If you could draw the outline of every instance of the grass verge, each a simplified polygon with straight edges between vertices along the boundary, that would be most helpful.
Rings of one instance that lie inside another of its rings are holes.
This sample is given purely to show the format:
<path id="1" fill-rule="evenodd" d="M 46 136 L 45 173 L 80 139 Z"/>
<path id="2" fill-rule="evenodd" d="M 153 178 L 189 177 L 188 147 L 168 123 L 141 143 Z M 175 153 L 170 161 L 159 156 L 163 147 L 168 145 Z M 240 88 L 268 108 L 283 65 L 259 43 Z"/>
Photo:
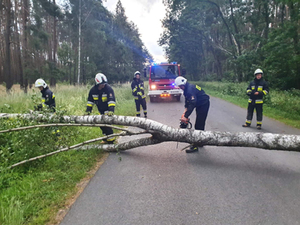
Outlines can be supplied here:
<path id="1" fill-rule="evenodd" d="M 76 193 L 82 189 L 87 181 L 93 174 L 93 169 L 98 167 L 106 154 L 100 150 L 79 151 L 73 150 L 36 161 L 28 163 L 10 170 L 4 170 L 10 165 L 28 158 L 56 150 L 58 146 L 73 145 L 91 139 L 102 136 L 101 132 L 99 128 L 93 128 L 74 127 L 70 128 L 61 128 L 61 136 L 59 140 L 55 137 L 51 135 L 51 129 L 47 128 L 38 128 L 32 130 L 0 134 L 0 225 L 39 224 L 56 224 L 64 215 L 64 210 L 76 196 Z M 66 115 L 83 115 L 86 108 L 87 98 L 90 87 L 81 86 L 81 87 L 59 85 L 54 89 L 50 88 L 56 95 L 57 112 Z M 0 113 L 27 113 L 34 105 L 34 99 L 42 97 L 39 91 L 31 90 L 26 94 L 15 88 L 11 94 L 1 92 L 0 105 Z M 130 84 L 113 86 L 116 97 L 116 105 L 115 114 L 135 116 L 135 106 L 131 91 Z M 9 120 L 2 120 L 0 123 L 0 129 L 3 130 L 9 128 L 32 125 L 31 121 Z M 98 115 L 98 110 L 94 107 L 92 114 Z"/>

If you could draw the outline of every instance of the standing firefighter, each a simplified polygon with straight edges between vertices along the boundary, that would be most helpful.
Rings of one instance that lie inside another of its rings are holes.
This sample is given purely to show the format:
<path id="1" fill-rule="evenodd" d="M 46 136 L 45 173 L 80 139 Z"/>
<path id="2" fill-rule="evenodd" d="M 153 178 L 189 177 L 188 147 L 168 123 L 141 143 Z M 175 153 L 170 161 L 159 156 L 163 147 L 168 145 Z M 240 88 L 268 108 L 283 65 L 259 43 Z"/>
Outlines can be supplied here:
<path id="1" fill-rule="evenodd" d="M 88 100 L 87 104 L 86 113 L 88 116 L 92 111 L 93 106 L 95 103 L 98 109 L 98 110 L 101 115 L 106 115 L 111 116 L 114 114 L 115 102 L 115 97 L 114 92 L 111 86 L 107 83 L 107 79 L 105 75 L 101 73 L 97 73 L 95 77 L 95 81 L 96 83 L 91 89 L 88 96 Z M 100 127 L 104 135 L 109 135 L 113 134 L 113 132 L 112 128 L 108 127 Z M 113 137 L 105 140 L 104 142 L 109 144 L 113 144 L 115 137 Z"/>
<path id="2" fill-rule="evenodd" d="M 184 92 L 185 100 L 185 110 L 181 117 L 181 122 L 187 124 L 189 121 L 189 117 L 195 108 L 196 108 L 196 115 L 195 130 L 204 130 L 205 128 L 206 119 L 207 117 L 210 105 L 210 100 L 209 96 L 205 93 L 203 89 L 197 85 L 194 85 L 187 82 L 187 81 L 188 80 L 181 76 L 178 76 L 175 80 L 175 82 L 176 86 L 180 87 Z M 198 147 L 192 145 L 190 149 L 185 151 L 188 153 L 195 152 L 193 151 L 198 151 Z"/>
<path id="3" fill-rule="evenodd" d="M 55 96 L 53 92 L 51 91 L 46 83 L 43 79 L 37 79 L 35 83 L 35 87 L 39 88 L 39 89 L 42 94 L 42 103 L 36 106 L 35 105 L 35 110 L 42 111 L 47 105 L 51 111 L 54 112 L 55 112 Z"/>
<path id="4" fill-rule="evenodd" d="M 132 83 L 131 82 L 132 93 L 135 98 L 136 110 L 136 116 L 139 117 L 140 117 L 140 110 L 141 106 L 142 106 L 144 113 L 144 117 L 147 118 L 147 114 L 146 97 L 144 91 L 144 83 L 140 78 L 140 73 L 141 72 L 137 71 L 134 73 L 134 77 Z"/>
<path id="5" fill-rule="evenodd" d="M 252 81 L 251 81 L 247 89 L 247 94 L 250 98 L 249 97 L 248 104 L 247 115 L 245 124 L 241 125 L 244 127 L 250 127 L 252 121 L 254 108 L 255 110 L 256 108 L 257 129 L 261 129 L 263 116 L 263 97 L 268 94 L 269 90 L 267 82 L 262 78 L 263 72 L 261 69 L 256 69 L 254 73 L 255 77 L 256 78 Z"/>

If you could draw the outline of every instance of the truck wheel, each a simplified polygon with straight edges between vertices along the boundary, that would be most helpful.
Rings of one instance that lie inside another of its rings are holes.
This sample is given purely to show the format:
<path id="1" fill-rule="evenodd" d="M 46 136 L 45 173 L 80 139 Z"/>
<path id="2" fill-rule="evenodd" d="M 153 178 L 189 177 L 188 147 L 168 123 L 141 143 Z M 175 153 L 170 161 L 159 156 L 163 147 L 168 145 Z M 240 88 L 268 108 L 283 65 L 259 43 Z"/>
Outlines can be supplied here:
<path id="1" fill-rule="evenodd" d="M 150 97 L 150 102 L 155 102 L 155 98 L 154 97 Z"/>

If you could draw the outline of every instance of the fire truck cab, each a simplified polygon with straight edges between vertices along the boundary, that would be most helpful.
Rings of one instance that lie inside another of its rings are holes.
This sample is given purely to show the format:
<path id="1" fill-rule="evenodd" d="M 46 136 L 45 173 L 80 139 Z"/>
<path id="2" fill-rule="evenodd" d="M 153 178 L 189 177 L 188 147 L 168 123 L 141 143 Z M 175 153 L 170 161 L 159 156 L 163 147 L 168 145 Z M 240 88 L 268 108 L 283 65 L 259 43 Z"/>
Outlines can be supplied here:
<path id="1" fill-rule="evenodd" d="M 181 96 L 183 92 L 180 88 L 175 85 L 174 81 L 177 76 L 181 76 L 180 64 L 175 63 L 177 62 L 172 62 L 170 63 L 152 63 L 149 68 L 149 89 L 148 94 L 150 98 L 150 102 L 154 102 L 155 100 L 164 99 L 174 99 L 178 101 L 180 101 Z"/>

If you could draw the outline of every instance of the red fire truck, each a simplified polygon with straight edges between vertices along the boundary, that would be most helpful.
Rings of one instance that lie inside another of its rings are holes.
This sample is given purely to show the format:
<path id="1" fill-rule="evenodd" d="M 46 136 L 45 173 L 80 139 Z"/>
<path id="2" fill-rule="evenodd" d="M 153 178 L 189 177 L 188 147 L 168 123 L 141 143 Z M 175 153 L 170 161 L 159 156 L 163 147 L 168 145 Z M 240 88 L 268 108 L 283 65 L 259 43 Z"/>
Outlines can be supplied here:
<path id="1" fill-rule="evenodd" d="M 149 68 L 149 90 L 148 94 L 150 98 L 150 102 L 154 102 L 155 100 L 164 99 L 175 99 L 180 102 L 180 98 L 183 93 L 183 92 L 180 88 L 175 85 L 174 81 L 177 76 L 180 76 L 185 74 L 181 74 L 180 64 L 179 64 L 175 62 L 170 62 L 172 63 L 152 63 Z"/>

